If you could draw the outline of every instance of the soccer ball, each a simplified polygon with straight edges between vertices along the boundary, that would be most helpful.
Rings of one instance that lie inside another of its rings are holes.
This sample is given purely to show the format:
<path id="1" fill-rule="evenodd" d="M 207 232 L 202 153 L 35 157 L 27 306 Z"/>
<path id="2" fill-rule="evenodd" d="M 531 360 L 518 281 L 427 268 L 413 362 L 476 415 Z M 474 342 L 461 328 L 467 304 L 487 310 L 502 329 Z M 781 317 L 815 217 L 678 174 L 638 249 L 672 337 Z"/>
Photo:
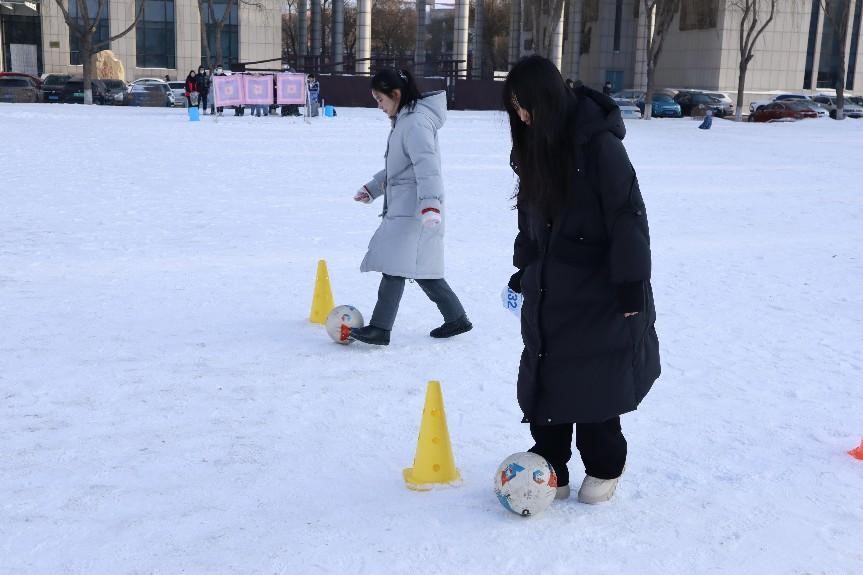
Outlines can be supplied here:
<path id="1" fill-rule="evenodd" d="M 325 322 L 325 327 L 328 334 L 335 342 L 346 345 L 352 342 L 348 338 L 350 328 L 362 327 L 364 323 L 363 317 L 359 310 L 352 306 L 348 305 L 335 306 L 328 315 Z"/>
<path id="2" fill-rule="evenodd" d="M 500 502 L 507 510 L 525 517 L 538 514 L 545 510 L 555 498 L 557 487 L 557 476 L 551 465 L 541 456 L 530 452 L 521 452 L 510 455 L 500 465 L 496 473 L 494 481 L 496 494 Z"/>

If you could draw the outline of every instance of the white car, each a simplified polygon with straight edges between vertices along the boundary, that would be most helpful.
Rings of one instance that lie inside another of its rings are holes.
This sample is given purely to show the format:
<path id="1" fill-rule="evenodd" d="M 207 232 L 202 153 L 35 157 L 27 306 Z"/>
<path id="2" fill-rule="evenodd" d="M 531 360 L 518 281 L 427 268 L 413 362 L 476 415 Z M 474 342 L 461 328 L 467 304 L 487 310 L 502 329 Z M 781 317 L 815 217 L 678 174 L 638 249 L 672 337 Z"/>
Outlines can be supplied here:
<path id="1" fill-rule="evenodd" d="M 132 86 L 139 84 L 150 84 L 163 85 L 168 95 L 168 98 L 172 106 L 184 105 L 184 98 L 177 99 L 169 83 L 162 79 L 152 78 L 138 78 L 129 85 L 128 91 L 131 92 Z"/>
<path id="2" fill-rule="evenodd" d="M 179 103 L 181 105 L 185 107 L 187 103 L 187 100 L 185 96 L 185 81 L 169 81 L 168 84 L 170 88 L 173 93 L 175 100 L 175 104 Z"/>
<path id="3" fill-rule="evenodd" d="M 622 118 L 627 119 L 638 119 L 642 118 L 642 114 L 640 109 L 636 106 L 629 103 L 621 103 L 621 101 L 618 101 L 618 105 L 621 113 Z"/>

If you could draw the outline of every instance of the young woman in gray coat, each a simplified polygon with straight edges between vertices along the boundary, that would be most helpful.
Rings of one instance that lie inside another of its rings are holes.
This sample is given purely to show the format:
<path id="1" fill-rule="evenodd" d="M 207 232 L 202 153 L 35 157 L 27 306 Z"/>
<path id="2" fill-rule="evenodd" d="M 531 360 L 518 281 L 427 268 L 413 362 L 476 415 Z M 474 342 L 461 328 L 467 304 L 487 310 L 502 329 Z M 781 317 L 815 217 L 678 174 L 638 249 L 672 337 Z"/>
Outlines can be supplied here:
<path id="1" fill-rule="evenodd" d="M 412 76 L 405 70 L 386 69 L 379 72 L 371 79 L 372 95 L 392 123 L 385 156 L 385 169 L 379 172 L 355 194 L 354 201 L 369 203 L 383 196 L 382 221 L 372 238 L 360 271 L 377 271 L 383 274 L 379 289 L 377 302 L 368 325 L 350 330 L 350 339 L 376 345 L 388 345 L 407 277 L 415 280 L 444 316 L 444 324 L 429 333 L 434 338 L 446 338 L 469 331 L 472 327 L 458 298 L 444 279 L 443 237 L 444 233 L 444 197 L 437 132 L 444 124 L 446 117 L 446 93 L 441 91 L 421 95 Z"/>

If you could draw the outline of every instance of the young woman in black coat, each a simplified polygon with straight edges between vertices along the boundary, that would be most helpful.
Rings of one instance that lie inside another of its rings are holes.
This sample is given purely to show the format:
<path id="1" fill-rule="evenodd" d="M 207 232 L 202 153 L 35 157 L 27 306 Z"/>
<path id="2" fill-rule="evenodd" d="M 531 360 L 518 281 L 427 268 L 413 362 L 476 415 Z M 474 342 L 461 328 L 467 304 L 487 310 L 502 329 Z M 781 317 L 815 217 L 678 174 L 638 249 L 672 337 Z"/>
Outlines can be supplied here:
<path id="1" fill-rule="evenodd" d="M 512 141 L 511 164 L 519 179 L 516 201 L 519 228 L 514 247 L 514 264 L 518 269 L 509 282 L 509 288 L 524 295 L 520 326 L 524 345 L 518 376 L 518 400 L 536 444 L 530 450 L 547 458 L 558 474 L 558 498 L 569 497 L 569 472 L 573 427 L 586 474 L 578 494 L 580 502 L 597 503 L 611 499 L 625 465 L 627 447 L 618 416 L 636 409 L 660 373 L 654 304 L 650 282 L 651 258 L 646 212 L 635 173 L 622 142 L 625 130 L 617 105 L 606 95 L 579 85 L 569 90 L 556 67 L 547 59 L 534 55 L 519 61 L 509 73 L 504 86 L 504 102 L 509 118 Z"/>

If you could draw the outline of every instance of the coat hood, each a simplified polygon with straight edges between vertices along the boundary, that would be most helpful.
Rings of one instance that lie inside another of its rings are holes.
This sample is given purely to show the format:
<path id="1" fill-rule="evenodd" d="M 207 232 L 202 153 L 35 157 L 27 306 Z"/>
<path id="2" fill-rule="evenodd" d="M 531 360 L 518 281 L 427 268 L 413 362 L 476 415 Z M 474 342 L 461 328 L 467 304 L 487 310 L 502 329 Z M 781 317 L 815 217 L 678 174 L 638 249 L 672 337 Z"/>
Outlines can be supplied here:
<path id="1" fill-rule="evenodd" d="M 606 131 L 610 132 L 620 139 L 624 139 L 626 131 L 619 107 L 610 97 L 580 84 L 573 91 L 573 102 L 570 114 L 570 124 L 572 128 L 575 144 L 586 144 L 598 133 Z"/>
<path id="2" fill-rule="evenodd" d="M 444 124 L 446 120 L 447 110 L 447 100 L 445 91 L 436 91 L 422 94 L 421 98 L 417 100 L 413 110 L 409 110 L 404 107 L 397 117 L 398 118 L 408 114 L 417 113 L 427 117 L 433 124 L 436 129 L 440 129 Z"/>

